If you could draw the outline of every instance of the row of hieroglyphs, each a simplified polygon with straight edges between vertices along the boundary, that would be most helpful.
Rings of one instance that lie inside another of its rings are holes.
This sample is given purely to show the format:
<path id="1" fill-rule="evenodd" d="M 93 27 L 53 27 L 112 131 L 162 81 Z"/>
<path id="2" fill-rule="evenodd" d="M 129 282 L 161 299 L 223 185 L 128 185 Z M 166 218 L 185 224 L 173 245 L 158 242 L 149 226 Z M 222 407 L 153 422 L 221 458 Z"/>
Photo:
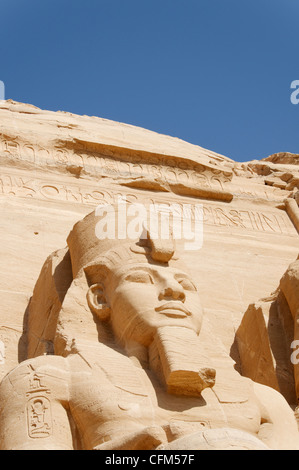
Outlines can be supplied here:
<path id="1" fill-rule="evenodd" d="M 261 197 L 268 200 L 280 200 L 283 196 L 287 198 L 288 194 L 282 194 L 281 189 L 261 185 L 256 189 L 241 187 L 232 182 L 233 172 L 229 170 L 222 170 L 196 163 L 191 161 L 163 156 L 146 155 L 146 159 L 139 154 L 135 153 L 121 156 L 118 150 L 105 147 L 105 154 L 87 151 L 83 145 L 80 151 L 64 148 L 57 148 L 47 149 L 37 144 L 25 143 L 16 138 L 12 139 L 0 133 L 0 155 L 12 160 L 14 166 L 19 161 L 43 168 L 48 166 L 60 169 L 82 168 L 82 171 L 98 180 L 102 177 L 119 178 L 128 178 L 145 177 L 156 178 L 161 181 L 188 185 L 192 187 L 209 188 L 230 191 L 240 197 L 250 198 Z"/>
<path id="2" fill-rule="evenodd" d="M 59 201 L 91 206 L 93 207 L 103 203 L 108 204 L 113 204 L 118 202 L 119 197 L 123 198 L 130 203 L 163 203 L 168 202 L 167 196 L 156 196 L 151 201 L 151 196 L 144 196 L 139 192 L 133 190 L 129 193 L 124 190 L 118 189 L 113 189 L 97 186 L 73 184 L 61 182 L 53 184 L 40 178 L 32 178 L 16 173 L 12 175 L 2 173 L 0 176 L 0 194 L 25 198 L 32 198 L 55 202 Z M 234 209 L 230 206 L 223 205 L 219 206 L 203 202 L 203 216 L 204 224 L 218 226 L 234 227 L 254 231 L 285 234 L 296 234 L 296 231 L 285 211 L 277 210 L 265 210 L 263 211 Z M 178 199 L 174 196 L 176 203 L 186 206 L 186 201 L 191 201 L 189 203 L 191 208 L 201 203 L 200 199 L 196 205 L 191 199 Z"/>
<path id="3" fill-rule="evenodd" d="M 121 156 L 119 151 L 106 147 L 103 153 L 86 151 L 83 147 L 80 151 L 66 148 L 67 142 L 64 148 L 58 148 L 48 149 L 35 144 L 24 143 L 16 138 L 12 139 L 4 136 L 0 134 L 0 154 L 9 158 L 15 161 L 19 160 L 40 166 L 68 167 L 72 166 L 81 167 L 84 172 L 97 178 L 104 176 L 117 177 L 131 177 L 142 176 L 154 178 L 158 178 L 163 181 L 171 181 L 177 183 L 196 185 L 208 188 L 212 188 L 223 189 L 223 184 L 230 182 L 232 178 L 232 172 L 229 170 L 225 171 L 188 160 L 173 158 L 166 156 L 148 154 L 144 157 L 136 152 Z"/>

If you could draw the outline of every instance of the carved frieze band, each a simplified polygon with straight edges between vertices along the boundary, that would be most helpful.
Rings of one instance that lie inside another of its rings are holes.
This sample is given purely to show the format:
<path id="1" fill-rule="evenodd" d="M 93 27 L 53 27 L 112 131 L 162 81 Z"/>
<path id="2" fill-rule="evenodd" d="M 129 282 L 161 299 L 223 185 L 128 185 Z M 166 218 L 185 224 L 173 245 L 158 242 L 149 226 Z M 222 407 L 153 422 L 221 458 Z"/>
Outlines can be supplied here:
<path id="1" fill-rule="evenodd" d="M 289 193 L 277 188 L 262 185 L 258 188 L 245 188 L 232 182 L 233 172 L 229 169 L 219 169 L 194 162 L 189 160 L 177 159 L 166 156 L 148 154 L 146 159 L 136 152 L 130 151 L 127 155 L 124 151 L 102 146 L 105 150 L 99 151 L 99 144 L 85 144 L 81 142 L 65 142 L 63 146 L 55 148 L 45 148 L 38 144 L 27 143 L 20 139 L 5 135 L 0 133 L 0 159 L 5 163 L 10 161 L 15 166 L 28 165 L 32 167 L 43 168 L 47 167 L 69 172 L 78 176 L 82 172 L 98 181 L 105 176 L 114 179 L 123 178 L 129 180 L 141 177 L 145 178 L 156 179 L 163 183 L 178 184 L 207 190 L 220 191 L 220 196 L 214 199 L 223 200 L 222 193 L 230 192 L 240 198 L 253 198 L 257 197 L 267 200 L 280 201 L 289 196 Z M 57 192 L 53 188 L 53 193 Z"/>
<path id="2" fill-rule="evenodd" d="M 81 168 L 83 172 L 96 178 L 107 177 L 136 177 L 140 176 L 158 178 L 162 181 L 195 185 L 208 188 L 223 189 L 223 185 L 232 180 L 232 173 L 230 169 L 225 170 L 187 160 L 166 156 L 147 154 L 146 158 L 136 152 L 131 151 L 126 154 L 106 146 L 101 152 L 86 150 L 81 143 L 79 148 L 68 148 L 74 144 L 66 142 L 64 148 L 45 149 L 37 144 L 24 143 L 17 138 L 13 139 L 0 133 L 0 155 L 14 161 L 28 162 L 35 166 L 64 167 L 69 168 L 74 167 Z"/>
<path id="3" fill-rule="evenodd" d="M 168 201 L 167 196 L 158 196 L 151 202 L 148 196 L 141 196 L 141 194 L 132 190 L 128 191 L 124 189 L 106 189 L 102 185 L 92 186 L 89 184 L 71 183 L 50 183 L 48 180 L 40 178 L 31 178 L 17 171 L 13 174 L 4 173 L 0 173 L 0 195 L 20 197 L 21 198 L 31 198 L 54 202 L 66 202 L 94 207 L 101 203 L 105 203 L 109 204 L 117 202 L 119 197 L 124 197 L 130 203 L 146 201 L 144 202 L 163 203 Z M 203 210 L 204 224 L 214 226 L 233 227 L 246 230 L 252 230 L 260 232 L 276 233 L 290 235 L 295 235 L 296 231 L 288 217 L 286 212 L 279 210 L 267 210 L 263 211 L 251 210 L 244 210 L 236 209 L 231 206 L 211 204 L 203 202 Z M 189 203 L 191 208 L 196 206 L 193 200 L 184 200 L 180 198 L 175 200 L 176 204 Z M 198 203 L 202 203 L 199 199 Z"/>

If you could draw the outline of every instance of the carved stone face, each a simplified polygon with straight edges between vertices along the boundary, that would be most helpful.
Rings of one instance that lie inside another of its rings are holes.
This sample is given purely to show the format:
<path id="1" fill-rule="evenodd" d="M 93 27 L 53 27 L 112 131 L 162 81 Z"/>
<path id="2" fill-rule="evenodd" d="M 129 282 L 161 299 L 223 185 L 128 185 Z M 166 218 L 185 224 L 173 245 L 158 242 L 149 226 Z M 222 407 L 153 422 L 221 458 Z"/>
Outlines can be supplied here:
<path id="1" fill-rule="evenodd" d="M 182 327 L 190 329 L 198 334 L 200 330 L 202 321 L 202 309 L 197 289 L 190 276 L 181 270 L 179 266 L 167 266 L 136 263 L 115 270 L 109 280 L 109 284 L 106 290 L 111 312 L 111 322 L 115 334 L 121 342 L 133 341 L 148 346 L 151 342 L 156 331 L 159 327 L 168 326 Z"/>

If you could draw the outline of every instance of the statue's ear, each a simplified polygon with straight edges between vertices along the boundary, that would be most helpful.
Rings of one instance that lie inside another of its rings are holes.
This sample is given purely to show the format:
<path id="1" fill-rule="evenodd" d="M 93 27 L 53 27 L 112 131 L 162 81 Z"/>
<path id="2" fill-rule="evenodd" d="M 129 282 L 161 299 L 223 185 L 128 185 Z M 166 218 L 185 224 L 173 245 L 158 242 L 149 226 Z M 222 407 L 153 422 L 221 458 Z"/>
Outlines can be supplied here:
<path id="1" fill-rule="evenodd" d="M 105 321 L 109 319 L 111 310 L 104 293 L 104 289 L 102 284 L 93 284 L 89 289 L 87 293 L 87 298 L 88 304 L 92 312 L 97 315 L 100 320 Z"/>

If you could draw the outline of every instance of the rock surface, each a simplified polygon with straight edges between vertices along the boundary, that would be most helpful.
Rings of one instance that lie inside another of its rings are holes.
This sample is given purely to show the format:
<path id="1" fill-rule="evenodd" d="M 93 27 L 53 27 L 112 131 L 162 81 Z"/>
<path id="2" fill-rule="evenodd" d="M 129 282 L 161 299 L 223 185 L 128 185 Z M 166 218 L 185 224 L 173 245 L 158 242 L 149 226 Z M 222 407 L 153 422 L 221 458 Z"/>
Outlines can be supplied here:
<path id="1" fill-rule="evenodd" d="M 298 337 L 296 326 L 298 303 L 297 297 L 299 238 L 299 186 L 298 155 L 287 153 L 276 154 L 261 160 L 242 163 L 181 140 L 132 126 L 99 118 L 42 110 L 31 105 L 10 101 L 0 101 L 0 196 L 1 200 L 0 341 L 0 381 L 13 369 L 23 367 L 22 362 L 44 355 L 72 356 L 82 350 L 71 341 L 82 333 L 81 342 L 96 341 L 98 334 L 93 323 L 84 323 L 75 307 L 73 320 L 61 313 L 71 310 L 75 297 L 82 308 L 81 285 L 74 270 L 74 260 L 79 254 L 80 244 L 72 245 L 68 237 L 75 224 L 93 211 L 101 204 L 116 204 L 119 200 L 134 204 L 174 204 L 189 211 L 192 216 L 199 210 L 203 221 L 203 243 L 195 250 L 187 249 L 182 239 L 176 240 L 177 248 L 196 285 L 204 313 L 203 331 L 206 355 L 196 357 L 183 374 L 176 372 L 185 369 L 178 357 L 173 357 L 173 362 L 156 361 L 155 357 L 173 349 L 173 341 L 185 344 L 185 361 L 192 353 L 186 345 L 196 340 L 192 337 L 172 335 L 174 330 L 162 329 L 149 350 L 150 360 L 156 375 L 166 377 L 168 394 L 184 393 L 193 396 L 197 386 L 209 403 L 211 390 L 215 390 L 221 402 L 242 403 L 237 393 L 244 394 L 246 387 L 238 384 L 240 374 L 273 390 L 295 411 L 299 390 L 296 365 L 291 362 L 291 342 Z M 158 421 L 157 428 L 146 427 L 144 433 L 128 440 L 112 440 L 114 448 L 167 448 L 163 432 L 169 436 L 173 432 L 173 450 L 181 441 L 184 449 L 191 445 L 184 432 L 171 431 Z M 225 424 L 214 422 L 215 434 L 208 431 L 213 449 L 221 441 L 220 448 L 259 447 L 253 438 L 261 431 L 250 430 L 239 438 L 232 430 L 232 440 Z M 151 246 L 154 262 L 168 262 L 174 254 L 155 240 Z M 264 438 L 260 446 L 284 448 L 288 432 L 271 442 Z M 110 448 L 89 437 L 82 441 L 82 435 L 78 441 L 85 448 Z M 192 385 L 195 362 L 202 365 L 201 379 Z M 65 376 L 65 364 L 52 364 L 58 375 Z M 64 448 L 76 448 L 76 439 L 67 437 Z M 82 346 L 86 363 L 96 360 Z M 207 443 L 200 429 L 199 449 Z M 26 436 L 15 447 L 27 448 Z M 216 363 L 216 380 L 211 366 L 207 357 Z M 38 447 L 43 445 L 34 439 L 33 429 L 27 430 Z M 69 367 L 77 373 L 81 366 L 72 363 Z M 44 366 L 37 364 L 37 370 L 45 374 Z M 199 432 L 191 426 L 187 435 Z M 130 371 L 130 366 L 124 361 L 124 370 Z M 56 448 L 53 440 L 49 443 L 49 448 Z M 73 299 L 68 307 L 70 291 Z M 115 365 L 112 355 L 108 362 Z M 62 417 L 62 427 L 68 426 Z M 240 429 L 248 431 L 245 424 Z M 224 385 L 226 379 L 231 386 Z"/>

